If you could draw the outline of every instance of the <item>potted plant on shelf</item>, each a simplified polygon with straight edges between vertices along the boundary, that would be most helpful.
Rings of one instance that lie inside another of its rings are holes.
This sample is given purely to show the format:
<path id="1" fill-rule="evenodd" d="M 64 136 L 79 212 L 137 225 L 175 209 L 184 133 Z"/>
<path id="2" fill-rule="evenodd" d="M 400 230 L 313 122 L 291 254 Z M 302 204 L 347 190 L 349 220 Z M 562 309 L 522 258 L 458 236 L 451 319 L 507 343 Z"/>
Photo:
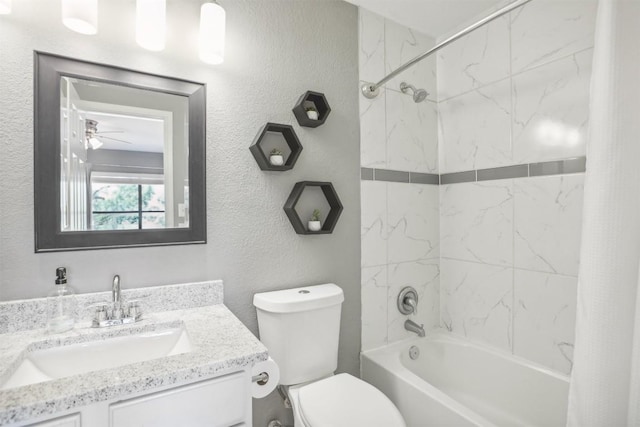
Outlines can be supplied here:
<path id="1" fill-rule="evenodd" d="M 282 153 L 282 152 L 277 149 L 273 149 L 270 153 L 269 160 L 272 166 L 282 166 L 284 163 L 284 159 Z"/>
<path id="2" fill-rule="evenodd" d="M 305 108 L 306 112 L 307 115 L 310 120 L 318 120 L 319 115 L 318 112 L 314 106 L 309 106 Z"/>
<path id="3" fill-rule="evenodd" d="M 311 218 L 308 222 L 308 230 L 311 231 L 321 231 L 320 212 L 318 209 L 314 209 Z"/>

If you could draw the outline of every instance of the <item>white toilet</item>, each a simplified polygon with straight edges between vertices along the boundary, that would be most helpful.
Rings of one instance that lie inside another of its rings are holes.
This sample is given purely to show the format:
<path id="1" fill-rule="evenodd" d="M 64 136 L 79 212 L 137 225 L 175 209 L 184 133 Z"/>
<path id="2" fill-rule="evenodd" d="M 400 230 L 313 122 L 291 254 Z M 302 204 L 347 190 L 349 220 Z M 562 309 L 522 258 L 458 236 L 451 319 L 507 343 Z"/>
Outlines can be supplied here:
<path id="1" fill-rule="evenodd" d="M 333 375 L 337 365 L 341 307 L 344 297 L 342 289 L 333 283 L 299 288 L 255 294 L 253 302 L 257 310 L 260 339 L 269 350 L 269 354 L 280 367 L 280 385 L 288 386 L 288 395 L 293 408 L 295 427 L 406 427 L 405 423 L 399 411 L 385 395 L 373 386 L 348 374 Z"/>

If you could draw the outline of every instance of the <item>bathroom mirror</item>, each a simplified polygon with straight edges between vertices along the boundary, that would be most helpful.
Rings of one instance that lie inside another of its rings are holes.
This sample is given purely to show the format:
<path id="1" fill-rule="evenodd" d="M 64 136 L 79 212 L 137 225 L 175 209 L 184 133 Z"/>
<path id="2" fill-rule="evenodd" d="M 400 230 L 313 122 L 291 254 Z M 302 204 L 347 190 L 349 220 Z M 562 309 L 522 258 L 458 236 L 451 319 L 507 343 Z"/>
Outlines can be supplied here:
<path id="1" fill-rule="evenodd" d="M 35 248 L 37 252 L 140 246 L 206 243 L 205 179 L 205 88 L 203 84 L 37 52 L 35 52 Z"/>

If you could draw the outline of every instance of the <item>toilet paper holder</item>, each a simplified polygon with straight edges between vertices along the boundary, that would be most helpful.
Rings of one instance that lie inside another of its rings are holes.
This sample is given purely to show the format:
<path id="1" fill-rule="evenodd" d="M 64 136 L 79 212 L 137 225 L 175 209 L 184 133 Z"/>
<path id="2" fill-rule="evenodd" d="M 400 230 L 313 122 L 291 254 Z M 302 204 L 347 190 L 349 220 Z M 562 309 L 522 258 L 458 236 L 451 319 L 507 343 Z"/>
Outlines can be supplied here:
<path id="1" fill-rule="evenodd" d="M 257 382 L 259 386 L 260 385 L 262 386 L 267 384 L 269 380 L 269 376 L 267 372 L 262 372 L 257 375 L 253 376 L 252 377 L 252 382 Z"/>
<path id="2" fill-rule="evenodd" d="M 258 362 L 253 365 L 250 371 L 251 385 L 250 385 L 252 397 L 257 399 L 265 397 L 278 387 L 279 379 L 279 368 L 275 361 L 269 357 L 267 360 Z"/>

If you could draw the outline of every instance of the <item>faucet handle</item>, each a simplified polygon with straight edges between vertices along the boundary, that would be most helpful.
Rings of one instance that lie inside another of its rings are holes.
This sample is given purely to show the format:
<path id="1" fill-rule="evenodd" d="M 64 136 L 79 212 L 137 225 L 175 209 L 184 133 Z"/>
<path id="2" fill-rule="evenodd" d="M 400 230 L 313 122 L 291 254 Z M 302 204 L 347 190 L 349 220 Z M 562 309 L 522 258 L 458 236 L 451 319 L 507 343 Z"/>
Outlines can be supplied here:
<path id="1" fill-rule="evenodd" d="M 96 309 L 95 317 L 98 321 L 102 321 L 107 320 L 109 316 L 108 317 L 107 307 L 108 306 L 104 305 Z"/>
<path id="2" fill-rule="evenodd" d="M 411 307 L 410 308 L 410 314 L 417 315 L 418 311 L 417 296 L 417 294 L 415 300 L 414 297 L 409 295 L 405 297 L 404 302 L 405 306 Z"/>
<path id="3" fill-rule="evenodd" d="M 418 298 L 418 294 L 416 290 L 411 286 L 407 286 L 401 290 L 398 296 L 397 303 L 398 309 L 402 315 L 406 315 L 413 314 L 417 314 Z"/>
<path id="4" fill-rule="evenodd" d="M 95 304 L 91 306 L 95 309 L 94 316 L 92 322 L 93 326 L 99 326 L 103 322 L 107 321 L 110 317 L 107 308 L 108 306 L 105 304 Z"/>
<path id="5" fill-rule="evenodd" d="M 127 310 L 127 317 L 132 318 L 137 320 L 138 319 L 142 316 L 142 312 L 141 307 L 138 301 L 132 301 L 128 303 Z"/>

